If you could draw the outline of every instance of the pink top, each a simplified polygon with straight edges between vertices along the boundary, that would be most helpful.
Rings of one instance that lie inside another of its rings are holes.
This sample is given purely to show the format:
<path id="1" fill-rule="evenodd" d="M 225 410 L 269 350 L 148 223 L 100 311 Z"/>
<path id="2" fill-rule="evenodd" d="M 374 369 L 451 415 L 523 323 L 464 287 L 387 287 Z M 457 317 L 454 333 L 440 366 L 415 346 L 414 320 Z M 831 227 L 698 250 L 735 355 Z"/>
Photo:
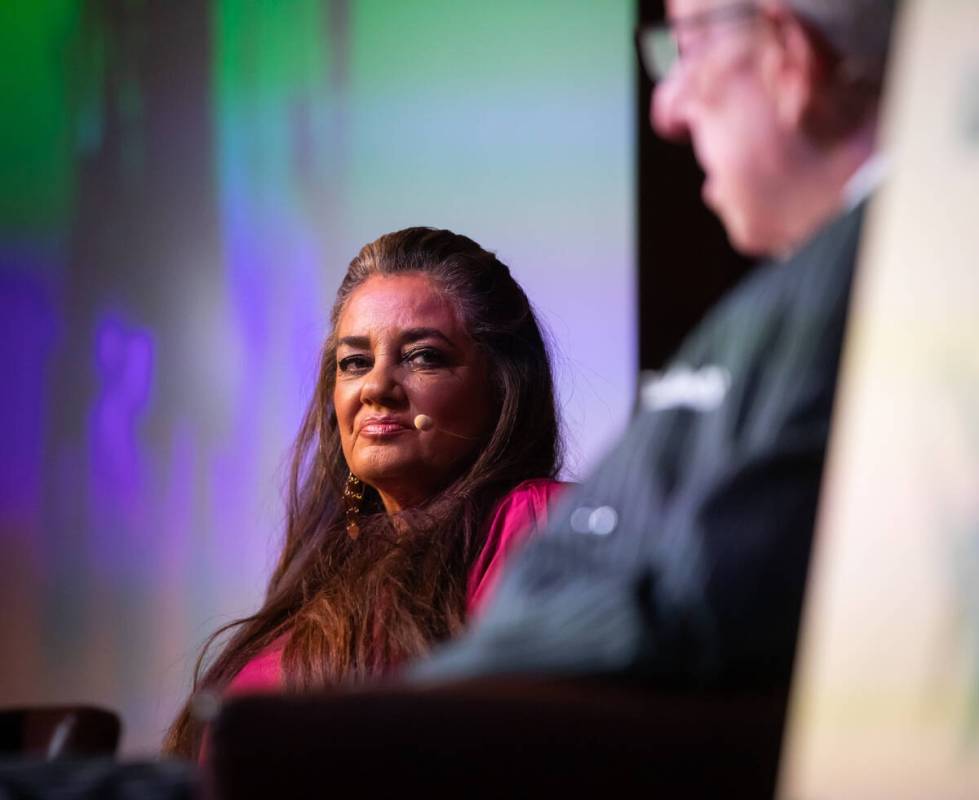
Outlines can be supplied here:
<path id="1" fill-rule="evenodd" d="M 567 485 L 550 479 L 533 479 L 521 483 L 501 499 L 491 514 L 485 543 L 470 572 L 466 597 L 467 617 L 470 621 L 479 615 L 496 588 L 506 563 L 527 539 L 536 532 L 545 528 L 547 523 L 549 506 Z"/>
<path id="2" fill-rule="evenodd" d="M 494 591 L 506 562 L 533 533 L 546 525 L 549 505 L 568 485 L 549 479 L 542 478 L 524 481 L 501 499 L 491 514 L 485 545 L 476 560 L 469 576 L 466 602 L 468 619 L 477 617 Z M 246 664 L 231 682 L 225 692 L 225 697 L 247 694 L 281 691 L 283 684 L 281 662 L 286 636 L 279 639 Z"/>

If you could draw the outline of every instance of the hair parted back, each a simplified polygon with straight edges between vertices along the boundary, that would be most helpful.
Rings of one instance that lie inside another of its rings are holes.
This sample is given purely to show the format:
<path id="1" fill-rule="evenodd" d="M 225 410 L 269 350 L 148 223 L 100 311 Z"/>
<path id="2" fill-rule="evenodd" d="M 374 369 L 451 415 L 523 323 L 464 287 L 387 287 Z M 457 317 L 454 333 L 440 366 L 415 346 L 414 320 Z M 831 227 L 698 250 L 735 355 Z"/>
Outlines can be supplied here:
<path id="1" fill-rule="evenodd" d="M 852 64 L 852 71 L 881 84 L 889 51 L 893 24 L 901 0 L 785 0 L 786 4 L 798 15 L 807 19 L 819 30 L 837 53 Z"/>
<path id="2" fill-rule="evenodd" d="M 457 632 L 464 622 L 468 573 L 485 540 L 487 516 L 500 498 L 525 479 L 555 476 L 561 465 L 561 447 L 551 368 L 545 340 L 528 299 L 505 265 L 469 238 L 445 230 L 417 227 L 390 233 L 363 247 L 350 265 L 338 291 L 331 317 L 332 329 L 322 351 L 316 388 L 295 442 L 289 480 L 285 542 L 260 611 L 226 626 L 211 636 L 195 670 L 194 690 L 221 691 L 251 658 L 288 633 L 282 662 L 288 689 L 300 691 L 377 676 L 392 666 L 423 653 L 433 644 Z M 498 421 L 460 475 L 424 506 L 399 513 L 397 528 L 385 513 L 374 490 L 366 487 L 359 539 L 352 541 L 346 531 L 341 495 L 349 472 L 342 452 L 333 401 L 336 373 L 336 325 L 352 294 L 371 277 L 412 273 L 426 275 L 455 305 L 471 337 L 487 356 Z M 168 732 L 164 751 L 193 758 L 199 751 L 202 727 L 190 714 L 190 700 Z M 217 637 L 231 633 L 218 656 L 205 669 L 204 656 Z"/>
<path id="3" fill-rule="evenodd" d="M 816 109 L 808 126 L 816 138 L 831 140 L 844 136 L 864 122 L 867 118 L 876 114 L 885 80 L 893 28 L 902 0 L 779 0 L 799 19 L 803 21 L 823 46 L 824 54 L 833 62 L 827 84 L 826 102 Z"/>

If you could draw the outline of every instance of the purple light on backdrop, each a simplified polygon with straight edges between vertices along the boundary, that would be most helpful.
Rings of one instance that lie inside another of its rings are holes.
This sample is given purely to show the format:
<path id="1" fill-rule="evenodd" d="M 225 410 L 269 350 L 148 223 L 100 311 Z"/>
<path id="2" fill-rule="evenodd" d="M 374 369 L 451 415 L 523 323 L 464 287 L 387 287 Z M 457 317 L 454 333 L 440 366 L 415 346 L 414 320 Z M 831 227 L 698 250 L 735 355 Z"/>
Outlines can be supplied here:
<path id="1" fill-rule="evenodd" d="M 90 454 L 93 485 L 102 500 L 108 503 L 120 502 L 123 508 L 130 507 L 141 484 L 143 470 L 138 437 L 138 422 L 147 410 L 153 379 L 154 345 L 149 333 L 124 324 L 120 315 L 107 315 L 97 324 L 95 334 L 95 371 L 100 384 L 90 417 Z"/>
<path id="2" fill-rule="evenodd" d="M 41 633 L 37 622 L 42 604 L 34 590 L 44 569 L 45 558 L 41 539 L 44 474 L 45 418 L 49 399 L 48 382 L 51 357 L 62 327 L 49 289 L 39 276 L 48 274 L 46 260 L 7 252 L 0 255 L 4 271 L 0 272 L 0 377 L 4 384 L 0 396 L 0 562 L 3 566 L 3 611 L 0 615 L 0 640 L 4 663 L 3 686 L 4 693 L 23 691 L 30 687 L 44 667 L 40 654 Z M 2 698 L 9 703 L 11 694 Z"/>
<path id="3" fill-rule="evenodd" d="M 48 398 L 47 381 L 49 361 L 59 330 L 59 320 L 48 292 L 41 279 L 18 271 L 0 275 L 0 372 L 6 388 L 0 393 L 0 521 L 24 522 L 34 518 L 39 509 L 42 487 L 45 410 Z M 25 264 L 24 272 L 44 273 L 44 269 Z"/>

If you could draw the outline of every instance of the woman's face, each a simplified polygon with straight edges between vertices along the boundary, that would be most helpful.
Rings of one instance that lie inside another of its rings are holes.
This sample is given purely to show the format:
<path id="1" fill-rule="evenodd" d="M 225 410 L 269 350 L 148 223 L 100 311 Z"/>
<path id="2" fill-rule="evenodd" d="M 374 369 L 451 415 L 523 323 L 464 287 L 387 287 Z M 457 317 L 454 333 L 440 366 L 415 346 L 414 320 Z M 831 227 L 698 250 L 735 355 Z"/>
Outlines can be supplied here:
<path id="1" fill-rule="evenodd" d="M 352 293 L 338 321 L 334 401 L 343 452 L 351 472 L 378 491 L 388 512 L 394 512 L 427 499 L 458 476 L 466 461 L 487 438 L 493 414 L 488 362 L 466 330 L 453 305 L 424 274 L 414 273 L 396 276 L 372 276 Z M 418 414 L 428 415 L 433 424 L 427 431 L 418 430 L 413 423 Z"/>

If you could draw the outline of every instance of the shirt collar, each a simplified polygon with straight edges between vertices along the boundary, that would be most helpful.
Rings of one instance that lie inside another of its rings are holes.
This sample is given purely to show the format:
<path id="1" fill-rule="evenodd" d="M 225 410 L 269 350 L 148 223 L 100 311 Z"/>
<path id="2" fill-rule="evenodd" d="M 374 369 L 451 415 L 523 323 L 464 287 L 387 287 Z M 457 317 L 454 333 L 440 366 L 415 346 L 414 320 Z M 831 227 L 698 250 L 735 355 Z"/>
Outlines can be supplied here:
<path id="1" fill-rule="evenodd" d="M 887 158 L 881 153 L 875 152 L 866 159 L 863 163 L 851 176 L 843 188 L 843 207 L 846 212 L 853 209 L 866 199 L 883 181 L 889 170 L 889 164 Z"/>

